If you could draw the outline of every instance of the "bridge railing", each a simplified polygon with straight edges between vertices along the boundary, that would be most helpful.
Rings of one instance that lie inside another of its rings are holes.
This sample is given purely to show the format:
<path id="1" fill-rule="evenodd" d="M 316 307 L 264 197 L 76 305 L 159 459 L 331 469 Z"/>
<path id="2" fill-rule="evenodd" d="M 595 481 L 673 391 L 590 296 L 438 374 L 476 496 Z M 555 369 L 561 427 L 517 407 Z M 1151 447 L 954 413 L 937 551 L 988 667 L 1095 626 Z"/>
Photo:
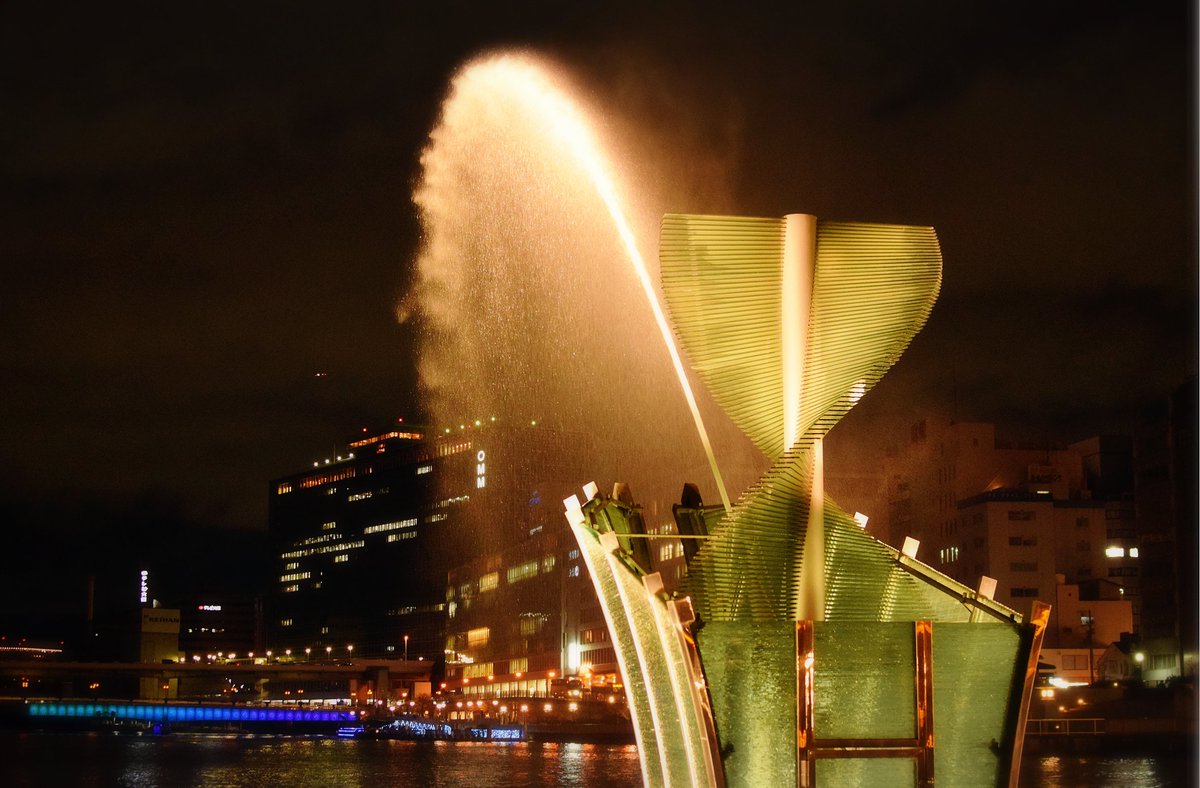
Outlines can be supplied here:
<path id="1" fill-rule="evenodd" d="M 1026 732 L 1030 736 L 1065 736 L 1088 735 L 1100 735 L 1105 733 L 1105 720 L 1101 718 L 1048 718 L 1044 719 L 1029 719 Z"/>

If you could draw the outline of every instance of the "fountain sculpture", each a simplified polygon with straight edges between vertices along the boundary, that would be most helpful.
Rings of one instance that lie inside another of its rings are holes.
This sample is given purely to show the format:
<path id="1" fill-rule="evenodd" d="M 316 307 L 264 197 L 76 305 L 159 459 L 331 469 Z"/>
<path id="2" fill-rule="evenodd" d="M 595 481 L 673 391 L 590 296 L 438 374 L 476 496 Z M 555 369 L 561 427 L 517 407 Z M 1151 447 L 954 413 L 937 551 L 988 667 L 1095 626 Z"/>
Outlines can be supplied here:
<path id="1" fill-rule="evenodd" d="M 1036 603 L 1031 622 L 991 600 L 992 580 L 973 590 L 915 561 L 915 543 L 901 553 L 867 535 L 823 490 L 822 437 L 888 370 L 925 322 L 940 285 L 941 255 L 933 228 L 834 222 L 798 214 L 779 219 L 669 215 L 662 222 L 660 250 L 663 288 L 675 327 L 693 365 L 728 414 L 773 461 L 768 473 L 730 509 L 686 505 L 675 510 L 680 536 L 694 542 L 683 596 L 668 597 L 649 563 L 641 514 L 619 487 L 610 498 L 591 486 L 565 502 L 567 520 L 585 556 L 616 646 L 635 725 L 646 786 L 919 785 L 944 785 L 1015 785 L 1028 702 L 1049 607 Z"/>
<path id="2" fill-rule="evenodd" d="M 424 174 L 416 198 L 427 230 L 419 267 L 423 387 L 435 420 L 447 424 L 467 413 L 491 412 L 552 421 L 593 435 L 598 473 L 662 480 L 694 446 L 682 441 L 690 414 L 722 504 L 705 508 L 695 495 L 674 510 L 690 569 L 681 593 L 669 597 L 651 565 L 641 511 L 619 484 L 608 497 L 589 484 L 583 500 L 567 499 L 567 518 L 589 569 L 619 657 L 647 786 L 922 785 L 945 785 L 1013 785 L 1046 606 L 1035 606 L 1031 623 L 991 600 L 986 582 L 973 591 L 870 537 L 823 493 L 822 437 L 898 358 L 929 313 L 940 283 L 940 252 L 933 229 L 831 222 L 800 215 L 769 219 L 670 215 L 661 223 L 661 286 L 686 356 L 720 407 L 772 463 L 765 475 L 732 504 L 716 462 L 730 424 L 703 425 L 704 398 L 695 396 L 611 176 L 582 114 L 544 67 L 522 55 L 484 57 L 461 71 L 422 159 Z M 673 367 L 689 413 L 657 395 L 672 385 L 662 372 Z M 650 315 L 633 307 L 643 295 Z M 656 329 L 664 343 L 644 341 Z"/>

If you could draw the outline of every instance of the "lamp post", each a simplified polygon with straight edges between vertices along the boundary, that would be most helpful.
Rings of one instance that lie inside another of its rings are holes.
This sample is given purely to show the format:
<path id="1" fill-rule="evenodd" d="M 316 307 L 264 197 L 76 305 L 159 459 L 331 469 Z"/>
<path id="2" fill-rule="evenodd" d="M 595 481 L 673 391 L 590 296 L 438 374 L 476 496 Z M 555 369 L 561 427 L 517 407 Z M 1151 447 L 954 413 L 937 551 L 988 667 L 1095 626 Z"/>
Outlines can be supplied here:
<path id="1" fill-rule="evenodd" d="M 403 635 L 404 647 L 403 655 L 404 661 L 408 661 L 408 649 L 409 635 Z"/>

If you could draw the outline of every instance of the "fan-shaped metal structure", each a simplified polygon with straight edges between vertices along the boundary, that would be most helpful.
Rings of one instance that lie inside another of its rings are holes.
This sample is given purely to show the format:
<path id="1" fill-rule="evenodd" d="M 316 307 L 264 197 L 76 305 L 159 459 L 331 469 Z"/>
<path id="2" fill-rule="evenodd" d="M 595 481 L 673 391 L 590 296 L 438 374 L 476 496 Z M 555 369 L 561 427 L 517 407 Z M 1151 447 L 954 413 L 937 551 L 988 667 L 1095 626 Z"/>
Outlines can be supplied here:
<path id="1" fill-rule="evenodd" d="M 744 493 L 730 511 L 676 511 L 677 522 L 703 523 L 703 543 L 690 562 L 681 598 L 668 598 L 652 568 L 635 559 L 630 536 L 644 530 L 636 506 L 589 491 L 586 503 L 569 498 L 566 512 L 599 593 L 625 678 L 648 785 L 932 785 L 936 761 L 939 785 L 1014 785 L 1024 721 L 1048 608 L 1037 604 L 1032 622 L 869 536 L 823 492 L 823 436 L 892 366 L 928 318 L 941 283 L 941 255 L 935 231 L 928 227 L 833 222 L 795 214 L 780 219 L 669 215 L 663 219 L 660 249 L 663 291 L 682 346 L 718 404 L 773 461 L 765 476 Z"/>

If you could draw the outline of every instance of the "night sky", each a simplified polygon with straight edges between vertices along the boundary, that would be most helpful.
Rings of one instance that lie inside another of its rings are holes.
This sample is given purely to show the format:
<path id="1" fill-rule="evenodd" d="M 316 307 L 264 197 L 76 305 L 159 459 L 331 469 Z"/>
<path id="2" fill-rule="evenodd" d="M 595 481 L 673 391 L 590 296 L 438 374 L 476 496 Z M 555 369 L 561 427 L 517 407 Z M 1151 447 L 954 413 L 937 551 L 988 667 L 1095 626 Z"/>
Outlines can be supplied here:
<path id="1" fill-rule="evenodd" d="M 588 99 L 661 152 L 665 171 L 702 164 L 713 191 L 678 210 L 703 210 L 717 201 L 745 214 L 775 216 L 800 211 L 838 219 L 931 224 L 938 228 L 945 260 L 944 291 L 929 324 L 903 359 L 840 429 L 876 437 L 926 412 L 996 422 L 1017 431 L 1067 440 L 1134 428 L 1196 368 L 1197 299 L 1195 23 L 1189 4 L 969 3 L 780 5 L 585 3 L 149 3 L 25 4 L 0 12 L 4 288 L 0 292 L 0 511 L 7 534 L 73 535 L 55 549 L 68 566 L 113 532 L 130 556 L 149 543 L 156 528 L 263 531 L 267 483 L 337 449 L 358 428 L 421 417 L 411 349 L 414 327 L 396 322 L 396 306 L 408 290 L 421 230 L 411 199 L 422 147 L 454 69 L 471 56 L 500 46 L 523 46 L 562 62 Z M 20 573 L 9 553 L 0 574 Z"/>

